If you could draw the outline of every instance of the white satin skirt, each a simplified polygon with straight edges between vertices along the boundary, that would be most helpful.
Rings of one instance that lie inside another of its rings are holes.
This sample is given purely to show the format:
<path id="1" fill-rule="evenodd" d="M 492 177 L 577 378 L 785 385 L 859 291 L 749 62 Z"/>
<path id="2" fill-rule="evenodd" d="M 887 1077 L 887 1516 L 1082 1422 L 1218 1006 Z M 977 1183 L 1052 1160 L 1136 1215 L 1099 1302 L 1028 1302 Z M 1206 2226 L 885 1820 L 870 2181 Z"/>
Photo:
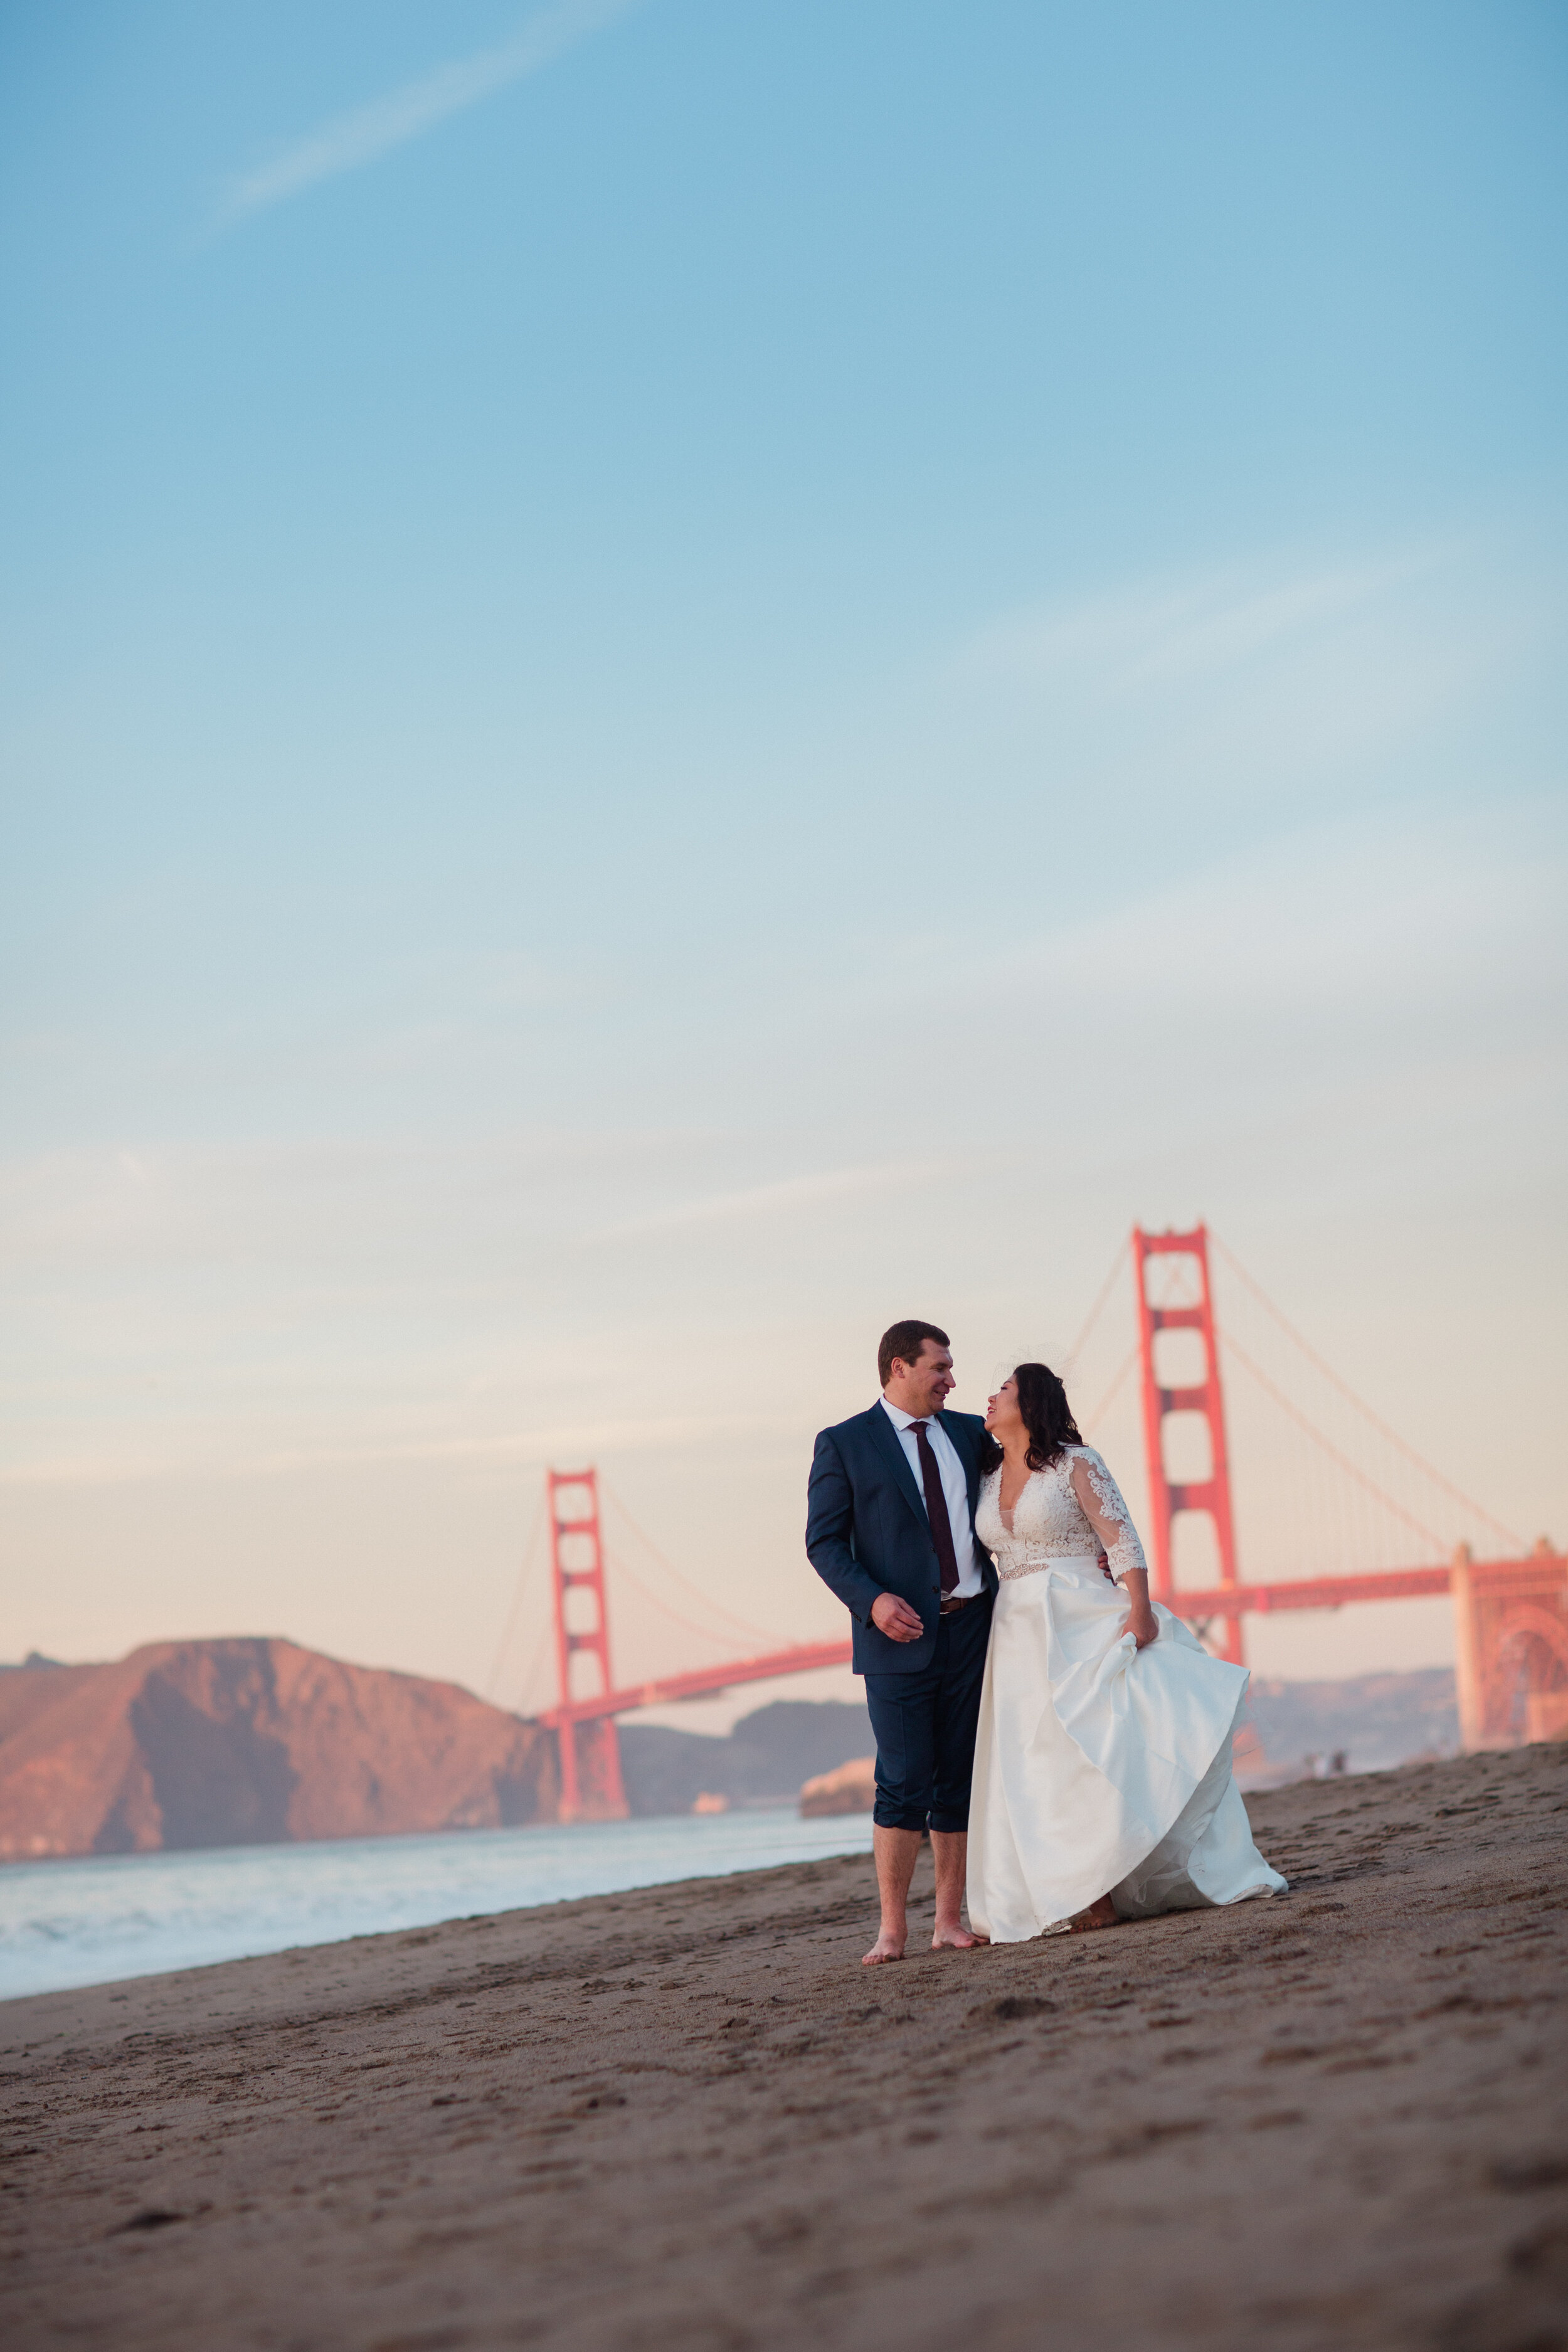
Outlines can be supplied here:
<path id="1" fill-rule="evenodd" d="M 1125 1626 L 1129 1601 L 1089 1556 L 1057 1556 L 1034 1571 L 1003 1580 L 996 1594 L 979 1715 L 968 1840 L 968 1906 L 972 1928 L 996 1942 L 1021 1941 L 1054 1929 L 1109 1892 L 1121 1917 L 1230 1903 L 1284 1891 L 1287 1883 L 1258 1853 L 1231 1769 L 1231 1738 L 1250 1678 L 1246 1669 L 1210 1655 L 1184 1622 L 1156 1602 L 1159 1639 L 1140 1653 Z"/>

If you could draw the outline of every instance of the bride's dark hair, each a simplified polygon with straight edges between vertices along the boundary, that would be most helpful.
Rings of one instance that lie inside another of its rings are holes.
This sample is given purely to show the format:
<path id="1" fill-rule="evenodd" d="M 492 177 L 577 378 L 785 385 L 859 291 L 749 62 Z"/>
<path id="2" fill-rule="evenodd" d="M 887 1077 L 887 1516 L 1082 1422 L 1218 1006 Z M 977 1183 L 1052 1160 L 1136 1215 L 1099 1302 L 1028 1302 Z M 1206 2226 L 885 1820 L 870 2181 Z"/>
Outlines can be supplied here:
<path id="1" fill-rule="evenodd" d="M 1014 1371 L 1019 1408 L 1030 1440 L 1026 1462 L 1031 1472 L 1043 1470 L 1058 1461 L 1067 1444 L 1083 1443 L 1067 1398 L 1064 1384 L 1055 1371 L 1044 1364 L 1031 1362 L 1017 1365 Z M 986 1431 L 983 1443 L 983 1470 L 988 1473 L 1003 1460 L 1002 1448 Z"/>

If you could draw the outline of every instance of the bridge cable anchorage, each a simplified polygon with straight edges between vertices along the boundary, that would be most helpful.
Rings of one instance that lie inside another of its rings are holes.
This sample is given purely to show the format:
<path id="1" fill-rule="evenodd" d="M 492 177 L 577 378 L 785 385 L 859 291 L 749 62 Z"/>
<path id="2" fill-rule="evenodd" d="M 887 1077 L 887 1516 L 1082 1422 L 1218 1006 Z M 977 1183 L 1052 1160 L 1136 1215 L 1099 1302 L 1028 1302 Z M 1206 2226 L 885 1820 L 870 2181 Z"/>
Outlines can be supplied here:
<path id="1" fill-rule="evenodd" d="M 704 1609 L 726 1619 L 731 1627 L 749 1640 L 757 1640 L 775 1645 L 781 1637 L 731 1612 L 681 1573 L 639 1526 L 622 1499 L 601 1475 L 598 1486 L 661 1570 Z M 687 1622 L 639 1584 L 644 1596 L 680 1623 Z M 637 1580 L 621 1557 L 616 1564 L 636 1586 Z"/>
<path id="2" fill-rule="evenodd" d="M 1290 1322 L 1216 1234 L 1211 1240 L 1229 1268 L 1324 1378 L 1370 1423 L 1381 1436 L 1453 1499 L 1523 1553 L 1527 1549 L 1526 1541 L 1470 1496 L 1458 1488 L 1385 1422 L 1353 1391 Z"/>
<path id="3" fill-rule="evenodd" d="M 529 1580 L 535 1565 L 547 1520 L 546 1492 L 542 1489 L 513 1593 L 485 1686 L 485 1696 L 494 1704 L 501 1671 L 516 1632 Z M 549 1641 L 549 1626 L 545 1623 L 522 1686 L 525 1696 Z"/>

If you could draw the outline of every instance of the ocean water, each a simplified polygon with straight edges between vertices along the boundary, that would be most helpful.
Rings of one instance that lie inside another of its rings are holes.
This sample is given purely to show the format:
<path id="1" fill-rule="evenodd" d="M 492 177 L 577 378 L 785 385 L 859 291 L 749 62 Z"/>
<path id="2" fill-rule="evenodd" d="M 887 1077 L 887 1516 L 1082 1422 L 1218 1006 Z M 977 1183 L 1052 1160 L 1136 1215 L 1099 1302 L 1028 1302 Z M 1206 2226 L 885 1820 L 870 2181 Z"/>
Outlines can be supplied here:
<path id="1" fill-rule="evenodd" d="M 781 1809 L 691 1817 L 106 1857 L 0 1865 L 0 2000 L 145 1975 L 467 1916 L 871 1848 L 870 1814 L 809 1822 Z"/>

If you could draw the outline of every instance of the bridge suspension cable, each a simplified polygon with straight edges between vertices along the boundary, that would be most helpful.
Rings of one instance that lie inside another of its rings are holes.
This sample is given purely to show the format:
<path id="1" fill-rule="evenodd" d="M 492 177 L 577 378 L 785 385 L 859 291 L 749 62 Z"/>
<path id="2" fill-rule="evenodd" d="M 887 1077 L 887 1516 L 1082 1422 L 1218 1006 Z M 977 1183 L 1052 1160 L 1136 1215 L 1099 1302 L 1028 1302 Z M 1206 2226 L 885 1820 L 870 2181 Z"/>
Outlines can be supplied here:
<path id="1" fill-rule="evenodd" d="M 516 1634 L 530 1579 L 541 1552 L 547 1518 L 547 1486 L 542 1486 L 513 1594 L 496 1648 L 485 1688 L 486 1696 L 495 1701 L 507 1656 Z M 521 1686 L 525 1693 L 531 1689 L 550 1642 L 550 1628 L 547 1612 L 541 1612 L 535 1652 Z"/>
<path id="2" fill-rule="evenodd" d="M 1106 1277 L 1085 1322 L 1066 1358 L 1066 1372 L 1070 1374 L 1111 1296 L 1131 1246 L 1129 1240 L 1124 1239 L 1118 1248 Z"/>
<path id="3" fill-rule="evenodd" d="M 1096 1405 L 1085 1418 L 1081 1425 L 1086 1434 L 1100 1423 L 1116 1398 L 1139 1356 L 1139 1347 L 1136 1340 L 1124 1358 L 1121 1364 Z"/>
<path id="4" fill-rule="evenodd" d="M 1525 1540 L 1451 1481 L 1396 1432 L 1343 1380 L 1292 1324 L 1217 1234 L 1211 1234 L 1211 1244 L 1231 1272 L 1324 1380 L 1415 1469 L 1476 1518 L 1522 1553 L 1526 1549 Z M 1402 1510 L 1390 1496 L 1339 1455 L 1329 1440 L 1275 1388 L 1269 1391 L 1312 1436 L 1411 1525 L 1441 1544 L 1443 1538 Z M 1226 1344 L 1240 1357 L 1242 1353 L 1227 1328 L 1221 1330 Z M 1265 1377 L 1250 1363 L 1246 1367 L 1262 1381 Z"/>
<path id="5" fill-rule="evenodd" d="M 601 1474 L 598 1487 L 626 1525 L 656 1562 L 661 1570 L 713 1617 L 723 1618 L 733 1632 L 747 1640 L 778 1647 L 781 1637 L 730 1611 L 684 1575 L 643 1530 L 625 1504 Z M 697 1633 L 710 1642 L 715 1638 L 712 1624 L 696 1625 L 641 1581 L 621 1554 L 612 1555 L 614 1564 L 646 1601 L 684 1629 Z"/>
<path id="6" fill-rule="evenodd" d="M 1218 1336 L 1227 1356 L 1238 1362 L 1281 1409 L 1351 1477 L 1415 1531 L 1432 1542 L 1441 1551 L 1445 1540 L 1440 1533 L 1415 1517 L 1348 1457 L 1289 1399 L 1252 1360 L 1223 1326 Z"/>

